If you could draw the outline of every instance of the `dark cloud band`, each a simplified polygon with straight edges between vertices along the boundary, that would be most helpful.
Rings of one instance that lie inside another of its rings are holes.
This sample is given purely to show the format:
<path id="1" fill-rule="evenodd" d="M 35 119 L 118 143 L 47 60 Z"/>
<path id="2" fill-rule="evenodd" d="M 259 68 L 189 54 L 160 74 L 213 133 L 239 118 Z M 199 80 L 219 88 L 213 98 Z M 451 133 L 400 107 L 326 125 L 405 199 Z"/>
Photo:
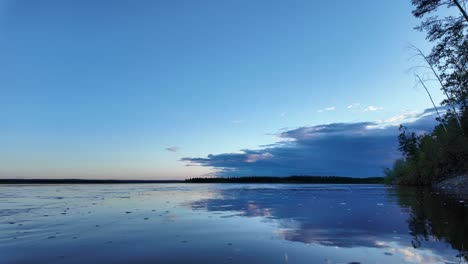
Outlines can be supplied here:
<path id="1" fill-rule="evenodd" d="M 272 145 L 256 150 L 245 149 L 240 153 L 211 154 L 204 158 L 183 158 L 182 161 L 197 165 L 215 168 L 217 171 L 216 175 L 233 177 L 244 176 L 281 176 L 298 175 L 337 176 L 365 177 L 382 175 L 383 169 L 392 165 L 393 161 L 400 157 L 397 143 L 398 125 L 388 122 L 380 122 L 337 123 L 298 128 L 280 133 L 279 136 L 282 140 Z M 429 131 L 435 124 L 434 113 L 429 109 L 421 113 L 412 115 L 409 122 L 406 116 L 401 121 L 416 131 Z"/>

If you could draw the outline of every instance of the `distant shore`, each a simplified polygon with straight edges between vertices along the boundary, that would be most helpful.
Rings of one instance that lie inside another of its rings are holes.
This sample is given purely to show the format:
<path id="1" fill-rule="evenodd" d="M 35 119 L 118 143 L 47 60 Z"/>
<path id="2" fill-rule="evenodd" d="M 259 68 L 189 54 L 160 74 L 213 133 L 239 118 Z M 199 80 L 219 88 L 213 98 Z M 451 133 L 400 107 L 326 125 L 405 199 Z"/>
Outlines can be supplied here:
<path id="1" fill-rule="evenodd" d="M 278 183 L 319 184 L 384 184 L 384 177 L 356 178 L 349 177 L 327 176 L 296 176 L 282 177 L 260 176 L 253 176 L 251 177 L 212 178 L 193 178 L 185 180 L 185 182 L 190 183 Z"/>
<path id="2" fill-rule="evenodd" d="M 134 183 L 136 184 L 157 183 L 183 183 L 183 180 L 116 180 L 94 179 L 0 179 L 0 184 L 130 184 Z"/>
<path id="3" fill-rule="evenodd" d="M 383 184 L 383 178 L 381 177 L 360 178 L 344 177 L 338 177 L 332 176 L 328 177 L 320 176 L 301 176 L 279 177 L 260 176 L 256 177 L 219 178 L 194 178 L 183 180 L 115 180 L 93 179 L 0 179 L 0 184 L 139 184 L 162 183 L 268 183 L 313 184 Z"/>

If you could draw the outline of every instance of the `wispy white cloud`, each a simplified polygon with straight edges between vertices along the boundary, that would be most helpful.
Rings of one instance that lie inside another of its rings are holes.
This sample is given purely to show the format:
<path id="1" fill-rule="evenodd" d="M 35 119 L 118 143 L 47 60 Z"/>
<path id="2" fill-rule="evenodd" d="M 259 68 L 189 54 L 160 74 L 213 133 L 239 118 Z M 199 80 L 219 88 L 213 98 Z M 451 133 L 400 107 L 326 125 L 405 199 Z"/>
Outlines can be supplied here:
<path id="1" fill-rule="evenodd" d="M 174 146 L 170 147 L 167 147 L 166 150 L 172 152 L 178 152 L 180 149 L 180 147 Z"/>
<path id="2" fill-rule="evenodd" d="M 377 111 L 382 110 L 385 108 L 378 106 L 369 106 L 365 108 L 364 111 Z"/>
<path id="3" fill-rule="evenodd" d="M 336 110 L 335 106 L 329 106 L 331 107 L 327 107 L 322 109 L 317 110 L 317 112 L 322 113 L 320 112 L 325 112 L 332 111 Z"/>
<path id="4" fill-rule="evenodd" d="M 387 124 L 398 124 L 402 122 L 405 122 L 414 121 L 412 120 L 421 116 L 421 113 L 420 113 L 416 111 L 404 111 L 398 115 L 388 118 L 380 122 Z"/>
<path id="5" fill-rule="evenodd" d="M 360 108 L 361 104 L 359 103 L 354 103 L 349 105 L 348 104 L 347 109 L 353 109 Z"/>
<path id="6" fill-rule="evenodd" d="M 245 162 L 251 163 L 256 162 L 260 160 L 263 160 L 268 159 L 273 157 L 273 154 L 272 154 L 268 152 L 264 152 L 266 153 L 256 154 L 248 154 L 246 158 Z"/>
<path id="7" fill-rule="evenodd" d="M 434 124 L 433 121 L 435 119 L 436 113 L 434 109 L 427 109 L 422 112 L 415 111 L 405 110 L 401 112 L 397 115 L 384 119 L 380 119 L 376 120 L 372 124 L 367 127 L 368 129 L 383 128 L 393 126 L 398 126 L 402 124 L 412 124 L 412 129 L 416 132 L 427 132 L 426 126 L 427 128 Z M 440 107 L 439 111 L 443 113 L 446 111 L 447 107 Z M 426 124 L 423 120 L 429 121 L 430 126 Z M 421 124 L 418 126 L 414 124 Z"/>
<path id="8" fill-rule="evenodd" d="M 280 115 L 281 117 L 285 117 L 286 116 L 286 112 L 282 112 Z"/>

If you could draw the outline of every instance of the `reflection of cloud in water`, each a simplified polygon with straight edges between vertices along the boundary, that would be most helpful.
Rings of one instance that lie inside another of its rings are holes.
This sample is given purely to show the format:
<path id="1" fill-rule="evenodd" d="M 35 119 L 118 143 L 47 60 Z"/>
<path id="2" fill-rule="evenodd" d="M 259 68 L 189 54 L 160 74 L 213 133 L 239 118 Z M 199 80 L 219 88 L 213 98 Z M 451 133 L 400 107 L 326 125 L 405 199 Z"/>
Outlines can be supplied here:
<path id="1" fill-rule="evenodd" d="M 232 257 L 231 263 L 344 263 L 460 263 L 453 248 L 462 249 L 467 245 L 466 226 L 468 208 L 457 201 L 452 203 L 430 193 L 400 192 L 379 186 L 311 185 L 166 184 L 130 185 L 65 185 L 8 187 L 3 185 L 0 194 L 0 245 L 8 263 L 51 263 L 56 261 L 43 253 L 68 256 L 62 262 L 115 262 L 130 263 L 147 257 L 148 263 L 189 263 L 196 259 L 203 263 L 223 263 L 226 257 Z M 94 254 L 97 247 L 103 253 L 99 256 Z M 412 240 L 416 241 L 417 248 L 413 248 Z"/>
<path id="2" fill-rule="evenodd" d="M 270 217 L 272 216 L 271 209 L 269 208 L 259 208 L 256 204 L 252 203 L 249 203 L 247 206 L 246 215 L 255 216 Z"/>
<path id="3" fill-rule="evenodd" d="M 318 244 L 326 246 L 346 247 L 346 248 L 358 246 L 363 247 L 374 247 L 381 248 L 386 246 L 381 245 L 376 242 L 378 238 L 369 234 L 362 230 L 331 229 L 291 229 L 281 228 L 277 230 L 276 234 L 283 239 L 291 241 L 300 242 L 308 244 Z"/>
<path id="4" fill-rule="evenodd" d="M 419 263 L 423 264 L 428 263 L 465 263 L 463 262 L 455 262 L 451 260 L 445 259 L 439 256 L 434 252 L 429 249 L 420 250 L 422 249 L 416 249 L 412 247 L 404 247 L 394 244 L 396 243 L 391 243 L 380 241 L 376 242 L 383 247 L 386 247 L 388 252 L 392 254 L 397 254 L 401 255 L 406 262 L 413 263 Z"/>
<path id="5" fill-rule="evenodd" d="M 439 263 L 443 260 L 440 257 L 432 255 L 421 253 L 415 252 L 414 248 L 406 247 L 407 248 L 398 249 L 399 252 L 403 254 L 406 261 L 413 263 Z"/>
<path id="6" fill-rule="evenodd" d="M 404 213 L 397 204 L 386 202 L 385 189 L 381 188 L 371 188 L 367 186 L 339 187 L 328 188 L 315 185 L 306 187 L 291 186 L 287 188 L 231 188 L 220 190 L 222 197 L 211 199 L 203 199 L 191 204 L 193 209 L 212 211 L 234 211 L 243 216 L 250 217 L 263 217 L 274 220 L 279 226 L 278 234 L 281 238 L 292 241 L 347 247 L 365 246 L 370 247 L 380 247 L 374 243 L 377 238 L 385 237 L 392 240 L 396 233 L 403 233 L 407 230 Z M 387 205 L 381 207 L 382 203 Z"/>
<path id="7" fill-rule="evenodd" d="M 203 199 L 190 204 L 192 209 L 211 211 L 230 211 L 232 216 L 255 217 L 261 217 L 278 227 L 274 232 L 275 237 L 289 241 L 341 248 L 351 248 L 360 247 L 380 249 L 388 255 L 398 255 L 408 263 L 426 263 L 451 262 L 438 256 L 442 255 L 455 257 L 456 253 L 446 242 L 435 239 L 426 240 L 423 247 L 413 248 L 412 242 L 413 238 L 408 227 L 409 209 L 398 204 L 394 195 L 388 195 L 390 189 L 381 186 L 355 185 L 351 186 L 343 185 L 339 186 L 315 185 L 267 185 L 256 187 L 239 185 L 219 190 L 219 197 L 211 199 Z"/>

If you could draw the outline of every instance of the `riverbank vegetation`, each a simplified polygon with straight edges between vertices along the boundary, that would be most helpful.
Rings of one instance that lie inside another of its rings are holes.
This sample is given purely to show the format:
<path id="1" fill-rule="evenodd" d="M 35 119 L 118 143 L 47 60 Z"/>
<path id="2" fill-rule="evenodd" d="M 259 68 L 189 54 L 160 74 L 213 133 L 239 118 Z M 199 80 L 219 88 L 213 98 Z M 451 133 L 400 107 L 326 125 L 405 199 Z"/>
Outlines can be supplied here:
<path id="1" fill-rule="evenodd" d="M 434 108 L 439 114 L 439 124 L 429 134 L 419 134 L 411 131 L 406 127 L 400 126 L 399 147 L 403 157 L 395 162 L 393 167 L 385 170 L 387 183 L 414 185 L 428 185 L 454 176 L 468 174 L 468 39 L 467 35 L 468 27 L 468 15 L 465 8 L 468 1 L 464 0 L 411 0 L 414 6 L 413 15 L 423 20 L 416 29 L 427 33 L 427 40 L 435 44 L 428 55 L 417 49 L 417 56 L 423 59 L 424 64 L 417 68 L 427 69 L 429 77 L 423 78 L 419 74 L 415 73 L 418 80 L 430 95 L 425 83 L 434 80 L 441 89 L 446 98 L 442 103 L 446 111 L 441 113 L 434 103 Z M 438 12 L 445 15 L 439 16 Z"/>
<path id="2" fill-rule="evenodd" d="M 403 158 L 396 161 L 391 169 L 385 169 L 386 182 L 390 183 L 408 185 L 429 185 L 455 176 L 467 174 L 468 170 L 468 141 L 461 131 L 454 117 L 443 120 L 446 130 L 442 125 L 438 125 L 431 133 L 427 134 L 418 135 L 414 132 L 409 132 L 407 128 L 402 126 L 400 128 L 399 143 Z M 462 115 L 461 115 L 464 127 L 468 127 L 468 112 L 466 108 Z"/>

